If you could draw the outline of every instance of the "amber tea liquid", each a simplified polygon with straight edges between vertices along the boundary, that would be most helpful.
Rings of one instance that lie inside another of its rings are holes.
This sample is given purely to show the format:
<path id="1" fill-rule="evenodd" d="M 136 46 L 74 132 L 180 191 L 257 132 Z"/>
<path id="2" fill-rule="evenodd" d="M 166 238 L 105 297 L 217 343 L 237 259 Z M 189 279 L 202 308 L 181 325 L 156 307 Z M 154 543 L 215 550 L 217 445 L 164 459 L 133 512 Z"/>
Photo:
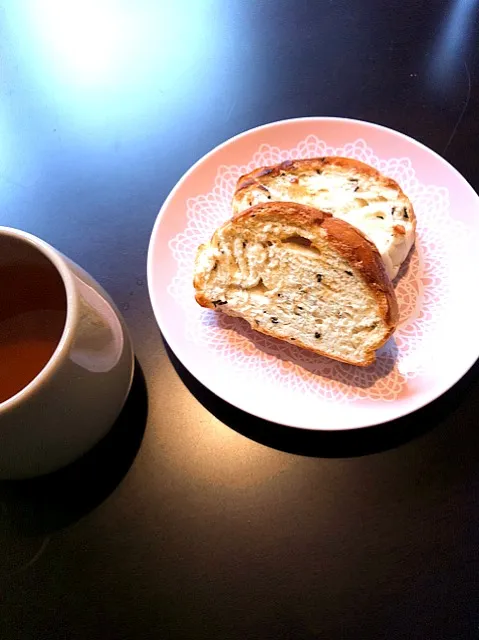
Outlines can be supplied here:
<path id="1" fill-rule="evenodd" d="M 66 295 L 64 285 L 60 275 L 53 266 L 46 262 L 41 264 L 0 264 L 0 403 L 6 401 L 24 388 L 41 372 L 52 356 L 61 338 L 66 320 Z"/>

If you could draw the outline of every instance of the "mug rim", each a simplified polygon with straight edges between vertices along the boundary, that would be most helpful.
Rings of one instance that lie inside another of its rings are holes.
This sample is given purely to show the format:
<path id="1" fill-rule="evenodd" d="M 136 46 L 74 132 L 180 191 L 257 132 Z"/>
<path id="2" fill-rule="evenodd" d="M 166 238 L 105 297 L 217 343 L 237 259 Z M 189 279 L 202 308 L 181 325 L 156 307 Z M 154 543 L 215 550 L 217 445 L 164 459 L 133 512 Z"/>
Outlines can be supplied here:
<path id="1" fill-rule="evenodd" d="M 0 226 L 0 236 L 7 236 L 27 243 L 45 257 L 61 277 L 65 289 L 66 301 L 66 314 L 62 333 L 53 353 L 48 361 L 36 376 L 14 395 L 0 403 L 0 415 L 14 409 L 28 398 L 35 394 L 44 383 L 52 378 L 66 356 L 73 341 L 73 328 L 77 324 L 78 312 L 78 300 L 76 295 L 74 277 L 64 258 L 55 248 L 36 236 L 27 232 L 12 227 Z"/>

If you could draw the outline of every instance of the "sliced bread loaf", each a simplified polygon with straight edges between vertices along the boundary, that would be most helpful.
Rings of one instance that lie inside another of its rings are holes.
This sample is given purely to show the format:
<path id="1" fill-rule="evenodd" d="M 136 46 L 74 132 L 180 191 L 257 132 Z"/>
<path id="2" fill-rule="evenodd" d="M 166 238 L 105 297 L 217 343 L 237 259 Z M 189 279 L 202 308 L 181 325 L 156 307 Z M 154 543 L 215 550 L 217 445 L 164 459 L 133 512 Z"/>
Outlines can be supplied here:
<path id="1" fill-rule="evenodd" d="M 258 203 L 272 201 L 287 201 L 310 205 L 344 220 L 361 230 L 376 246 L 380 253 L 390 279 L 394 278 L 414 243 L 416 222 L 412 205 L 397 183 L 368 165 L 353 159 L 338 157 L 321 158 L 287 161 L 275 166 L 259 168 L 239 179 L 233 201 L 233 212 L 237 214 Z"/>
<path id="2" fill-rule="evenodd" d="M 397 304 L 393 288 L 377 249 L 362 233 L 347 223 L 314 208 L 294 203 L 271 202 L 254 206 L 227 222 L 215 232 L 210 242 L 199 247 L 196 259 L 194 279 L 197 300 L 200 305 L 234 316 L 242 317 L 256 330 L 318 353 L 353 365 L 366 366 L 374 362 L 376 350 L 386 342 L 395 329 L 398 319 Z"/>

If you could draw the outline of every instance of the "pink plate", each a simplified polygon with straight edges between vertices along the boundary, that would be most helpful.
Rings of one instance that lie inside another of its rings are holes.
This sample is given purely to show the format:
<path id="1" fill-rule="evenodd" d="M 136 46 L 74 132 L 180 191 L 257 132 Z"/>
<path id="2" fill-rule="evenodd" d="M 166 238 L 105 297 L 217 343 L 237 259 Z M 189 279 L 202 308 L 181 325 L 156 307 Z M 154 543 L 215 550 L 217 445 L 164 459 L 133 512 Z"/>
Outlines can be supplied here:
<path id="1" fill-rule="evenodd" d="M 390 421 L 422 407 L 450 388 L 472 365 L 479 355 L 477 278 L 479 273 L 478 231 L 479 227 L 479 197 L 461 175 L 440 156 L 407 136 L 375 124 L 336 118 L 302 118 L 269 124 L 238 135 L 207 154 L 184 175 L 164 203 L 153 229 L 148 258 L 148 284 L 154 312 L 162 333 L 181 362 L 203 384 L 226 401 L 254 415 L 289 426 L 318 430 L 337 430 L 363 427 Z M 210 238 L 215 228 L 231 216 L 231 200 L 238 177 L 256 167 L 291 159 L 329 155 L 349 156 L 364 161 L 398 181 L 412 202 L 417 216 L 417 243 L 395 282 L 402 317 L 394 337 L 378 353 L 376 364 L 366 369 L 338 363 L 253 331 L 245 322 L 197 306 L 192 285 L 193 264 L 197 246 Z"/>

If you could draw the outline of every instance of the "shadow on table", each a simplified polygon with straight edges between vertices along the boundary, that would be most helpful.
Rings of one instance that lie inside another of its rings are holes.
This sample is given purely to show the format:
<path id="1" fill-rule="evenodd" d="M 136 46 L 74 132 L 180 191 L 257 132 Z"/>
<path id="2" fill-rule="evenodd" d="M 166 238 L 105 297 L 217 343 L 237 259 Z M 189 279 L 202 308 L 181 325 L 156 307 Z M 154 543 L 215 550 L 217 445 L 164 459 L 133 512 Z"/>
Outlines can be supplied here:
<path id="1" fill-rule="evenodd" d="M 147 389 L 143 373 L 138 362 L 135 360 L 135 372 L 131 389 L 122 412 L 108 434 L 92 449 L 75 462 L 64 468 L 46 476 L 25 480 L 0 482 L 0 502 L 4 504 L 9 513 L 10 526 L 14 529 L 28 535 L 52 532 L 72 524 L 91 511 L 108 497 L 119 484 L 131 466 L 139 449 L 145 431 L 148 409 Z"/>
<path id="2" fill-rule="evenodd" d="M 166 349 L 172 363 L 179 376 L 190 391 L 203 406 L 222 422 L 243 435 L 264 445 L 283 451 L 300 455 L 331 458 L 340 457 L 356 457 L 376 453 L 397 447 L 425 433 L 433 428 L 458 406 L 469 386 L 479 376 L 479 360 L 455 386 L 435 401 L 410 415 L 393 421 L 389 423 L 367 428 L 341 431 L 312 431 L 283 426 L 253 416 L 227 403 L 211 392 L 187 371 L 165 342 Z"/>

